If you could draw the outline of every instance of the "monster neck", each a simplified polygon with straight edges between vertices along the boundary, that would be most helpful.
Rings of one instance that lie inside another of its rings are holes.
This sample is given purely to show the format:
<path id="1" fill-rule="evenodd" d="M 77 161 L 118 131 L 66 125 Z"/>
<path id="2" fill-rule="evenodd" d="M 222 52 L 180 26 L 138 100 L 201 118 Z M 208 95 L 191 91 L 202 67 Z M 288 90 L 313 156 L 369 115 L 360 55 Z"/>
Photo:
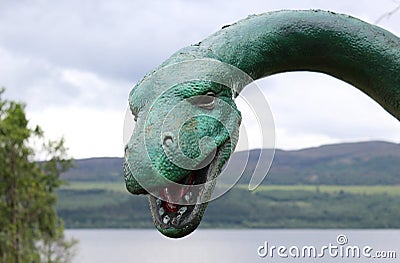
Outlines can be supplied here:
<path id="1" fill-rule="evenodd" d="M 322 72 L 342 80 L 358 88 L 372 98 L 396 118 L 400 121 L 400 39 L 389 32 L 351 17 L 323 11 L 313 11 L 285 11 L 269 13 L 257 16 L 251 16 L 238 22 L 233 26 L 228 26 L 217 32 L 196 45 L 212 52 L 222 61 L 239 68 L 250 75 L 254 80 L 277 73 L 293 71 L 307 71 Z"/>

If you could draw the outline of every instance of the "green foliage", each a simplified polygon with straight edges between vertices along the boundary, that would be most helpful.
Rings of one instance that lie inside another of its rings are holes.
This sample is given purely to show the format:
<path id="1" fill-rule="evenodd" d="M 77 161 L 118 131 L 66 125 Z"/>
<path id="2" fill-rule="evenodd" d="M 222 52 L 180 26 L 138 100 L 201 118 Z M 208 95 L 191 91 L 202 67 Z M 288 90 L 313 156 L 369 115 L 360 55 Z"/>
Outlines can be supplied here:
<path id="1" fill-rule="evenodd" d="M 210 204 L 200 227 L 220 227 L 227 228 L 234 227 L 317 228 L 400 228 L 400 223 L 396 218 L 400 213 L 400 176 L 398 165 L 400 158 L 400 145 L 386 142 L 365 142 L 331 145 L 297 151 L 277 151 L 271 170 L 261 186 L 253 193 L 248 192 L 248 181 L 257 162 L 258 150 L 252 150 L 246 173 L 235 188 L 221 198 Z M 124 228 L 153 227 L 147 198 L 143 196 L 133 197 L 126 191 L 121 174 L 123 159 L 113 158 L 95 158 L 76 161 L 77 167 L 64 174 L 64 178 L 70 180 L 70 184 L 62 187 L 59 193 L 58 211 L 68 228 L 104 228 L 111 227 Z M 232 164 L 240 166 L 246 161 L 247 153 L 239 152 L 232 155 Z"/>
<path id="2" fill-rule="evenodd" d="M 234 189 L 214 202 L 210 203 L 202 225 L 210 227 L 214 223 L 219 222 L 221 227 L 272 228 L 400 228 L 400 223 L 396 219 L 400 211 L 400 203 L 397 195 L 390 195 L 384 192 L 367 194 L 356 193 L 344 190 L 332 191 L 326 191 L 316 188 L 312 191 L 299 189 L 293 190 L 288 187 L 288 189 L 271 190 L 263 189 L 253 192 L 243 189 Z"/>
<path id="3" fill-rule="evenodd" d="M 400 212 L 400 186 L 342 186 L 280 185 L 262 186 L 253 192 L 249 192 L 246 185 L 237 185 L 226 194 L 209 204 L 206 214 L 200 227 L 205 228 L 400 228 L 400 223 L 397 219 Z M 63 218 L 67 227 L 72 228 L 154 228 L 148 206 L 147 196 L 131 196 L 123 187 L 122 180 L 119 184 L 112 182 L 98 182 L 94 183 L 72 182 L 58 190 L 59 199 L 58 206 L 59 215 Z"/>
<path id="4" fill-rule="evenodd" d="M 132 196 L 125 189 L 125 192 L 103 189 L 95 189 L 83 189 L 79 190 L 73 189 L 61 189 L 58 191 L 59 201 L 57 205 L 57 209 L 60 217 L 62 217 L 65 223 L 68 228 L 127 228 L 154 227 L 149 209 L 148 201 L 146 196 Z"/>
<path id="5" fill-rule="evenodd" d="M 65 171 L 71 166 L 71 159 L 67 158 L 64 140 L 44 142 L 43 133 L 39 126 L 30 130 L 26 117 L 23 104 L 3 99 L 4 89 L 0 89 L 0 96 L 0 213 L 0 261 L 4 263 L 45 262 L 70 262 L 72 247 L 76 242 L 65 239 L 63 233 L 63 224 L 56 214 L 55 207 L 57 196 L 55 191 L 62 183 L 60 176 L 61 172 Z M 32 140 L 42 142 L 42 150 L 34 149 L 31 145 Z M 34 161 L 38 154 L 46 156 L 46 161 L 40 162 Z"/>

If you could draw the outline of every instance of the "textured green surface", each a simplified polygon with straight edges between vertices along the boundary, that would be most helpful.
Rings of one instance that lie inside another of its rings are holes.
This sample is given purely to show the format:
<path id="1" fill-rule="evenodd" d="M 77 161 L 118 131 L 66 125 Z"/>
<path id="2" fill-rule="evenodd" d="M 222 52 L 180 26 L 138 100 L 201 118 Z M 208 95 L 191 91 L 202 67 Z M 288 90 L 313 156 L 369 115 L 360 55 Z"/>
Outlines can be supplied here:
<path id="1" fill-rule="evenodd" d="M 190 96 L 203 95 L 212 90 L 221 99 L 236 109 L 233 100 L 234 92 L 212 83 L 202 81 L 178 84 L 166 92 L 165 84 L 174 76 L 167 75 L 154 77 L 163 68 L 174 63 L 202 58 L 212 58 L 239 68 L 255 79 L 282 72 L 295 71 L 312 71 L 325 73 L 352 84 L 372 98 L 396 118 L 400 120 L 400 40 L 392 34 L 382 29 L 346 15 L 341 15 L 327 11 L 283 11 L 251 16 L 221 30 L 195 45 L 181 49 L 172 56 L 135 86 L 130 95 L 129 100 L 132 112 L 138 119 L 136 128 L 126 150 L 125 177 L 127 188 L 133 195 L 146 193 L 134 178 L 142 178 L 150 186 L 156 186 L 161 183 L 160 176 L 177 182 L 186 176 L 188 171 L 173 164 L 164 151 L 160 137 L 160 128 L 163 123 L 168 130 L 179 130 L 175 122 L 161 123 L 174 106 Z M 181 137 L 186 144 L 183 148 L 184 154 L 196 158 L 202 158 L 198 148 L 189 145 L 198 145 L 198 141 L 204 136 L 210 136 L 219 147 L 229 142 L 232 147 L 226 147 L 218 161 L 221 167 L 229 156 L 236 142 L 240 119 L 237 114 L 231 118 L 217 108 L 210 110 L 216 119 L 227 119 L 228 127 L 222 127 L 211 118 L 206 117 L 192 120 L 183 126 Z M 190 227 L 182 229 L 158 229 L 167 236 L 179 237 L 189 233 L 196 228 L 202 217 L 207 204 L 203 204 Z M 200 110 L 194 105 L 189 105 L 181 112 L 194 112 Z M 222 72 L 209 72 L 214 75 Z M 171 134 L 175 139 L 178 134 Z M 177 71 L 176 78 L 181 73 Z M 210 153 L 210 148 L 204 154 Z M 179 119 L 179 113 L 175 117 Z"/>
<path id="2" fill-rule="evenodd" d="M 210 50 L 222 60 L 243 70 L 255 79 L 281 72 L 296 71 L 303 70 L 321 72 L 334 76 L 353 85 L 367 94 L 398 119 L 400 118 L 400 41 L 398 37 L 385 30 L 349 16 L 320 11 L 281 11 L 249 17 L 212 35 L 200 43 L 199 47 Z"/>

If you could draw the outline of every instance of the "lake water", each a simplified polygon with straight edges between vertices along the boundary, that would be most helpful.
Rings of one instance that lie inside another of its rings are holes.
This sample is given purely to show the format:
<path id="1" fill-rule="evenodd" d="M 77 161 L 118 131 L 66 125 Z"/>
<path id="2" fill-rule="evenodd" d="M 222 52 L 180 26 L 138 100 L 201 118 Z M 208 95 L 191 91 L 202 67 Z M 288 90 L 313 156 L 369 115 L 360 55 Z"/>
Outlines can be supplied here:
<path id="1" fill-rule="evenodd" d="M 187 237 L 176 240 L 164 237 L 155 230 L 121 229 L 99 230 L 66 230 L 66 235 L 80 240 L 78 247 L 78 254 L 74 263 L 111 263 L 146 262 L 188 262 L 192 263 L 203 262 L 211 263 L 234 262 L 351 262 L 399 262 L 400 256 L 400 230 L 249 230 L 198 230 Z"/>

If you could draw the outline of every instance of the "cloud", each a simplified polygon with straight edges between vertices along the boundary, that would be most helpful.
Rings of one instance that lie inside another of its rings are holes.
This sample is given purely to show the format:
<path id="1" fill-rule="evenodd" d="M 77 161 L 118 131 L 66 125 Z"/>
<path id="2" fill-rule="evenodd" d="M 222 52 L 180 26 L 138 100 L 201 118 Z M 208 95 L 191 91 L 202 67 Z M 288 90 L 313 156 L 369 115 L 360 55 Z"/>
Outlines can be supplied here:
<path id="1" fill-rule="evenodd" d="M 388 140 L 400 142 L 400 122 L 389 114 L 377 103 L 356 88 L 342 81 L 320 73 L 298 72 L 275 75 L 258 81 L 258 85 L 264 93 L 273 113 L 277 132 L 278 148 L 298 148 L 297 144 L 315 146 L 324 143 L 331 143 L 341 141 L 380 140 Z M 290 135 L 299 142 L 292 144 L 279 138 L 286 138 Z M 315 142 L 311 143 L 312 136 Z"/>
<path id="2" fill-rule="evenodd" d="M 128 101 L 127 97 L 130 91 L 131 85 L 126 82 L 113 79 L 104 78 L 94 73 L 90 72 L 81 71 L 73 69 L 67 69 L 61 71 L 60 81 L 78 90 L 79 90 L 79 100 L 71 104 L 77 106 L 81 106 L 103 109 L 101 110 L 112 109 L 125 109 Z"/>
<path id="3" fill-rule="evenodd" d="M 110 109 L 123 109 L 127 103 L 127 97 L 133 84 L 117 79 L 111 79 L 100 76 L 95 73 L 76 69 L 60 68 L 53 65 L 44 60 L 20 55 L 15 55 L 0 48 L 0 59 L 1 85 L 7 88 L 6 93 L 9 98 L 19 101 L 27 102 L 28 110 L 44 110 L 49 107 L 58 106 L 72 106 L 76 107 L 89 106 L 93 108 Z"/>
<path id="4" fill-rule="evenodd" d="M 122 156 L 124 147 L 123 142 L 123 123 L 125 110 L 120 111 L 107 109 L 95 109 L 88 107 L 50 107 L 44 110 L 28 112 L 27 116 L 31 127 L 38 125 L 45 131 L 45 137 L 53 140 L 65 137 L 66 145 L 69 149 L 68 153 L 75 158 L 84 158 L 98 156 Z"/>
<path id="5" fill-rule="evenodd" d="M 0 65 L 1 85 L 7 87 L 7 94 L 13 99 L 26 101 L 31 106 L 38 106 L 51 105 L 55 103 L 66 104 L 70 102 L 73 98 L 78 96 L 78 90 L 72 86 L 64 82 L 60 81 L 61 71 L 43 60 L 25 56 L 17 55 L 0 48 L 0 59 L 2 63 Z"/>

